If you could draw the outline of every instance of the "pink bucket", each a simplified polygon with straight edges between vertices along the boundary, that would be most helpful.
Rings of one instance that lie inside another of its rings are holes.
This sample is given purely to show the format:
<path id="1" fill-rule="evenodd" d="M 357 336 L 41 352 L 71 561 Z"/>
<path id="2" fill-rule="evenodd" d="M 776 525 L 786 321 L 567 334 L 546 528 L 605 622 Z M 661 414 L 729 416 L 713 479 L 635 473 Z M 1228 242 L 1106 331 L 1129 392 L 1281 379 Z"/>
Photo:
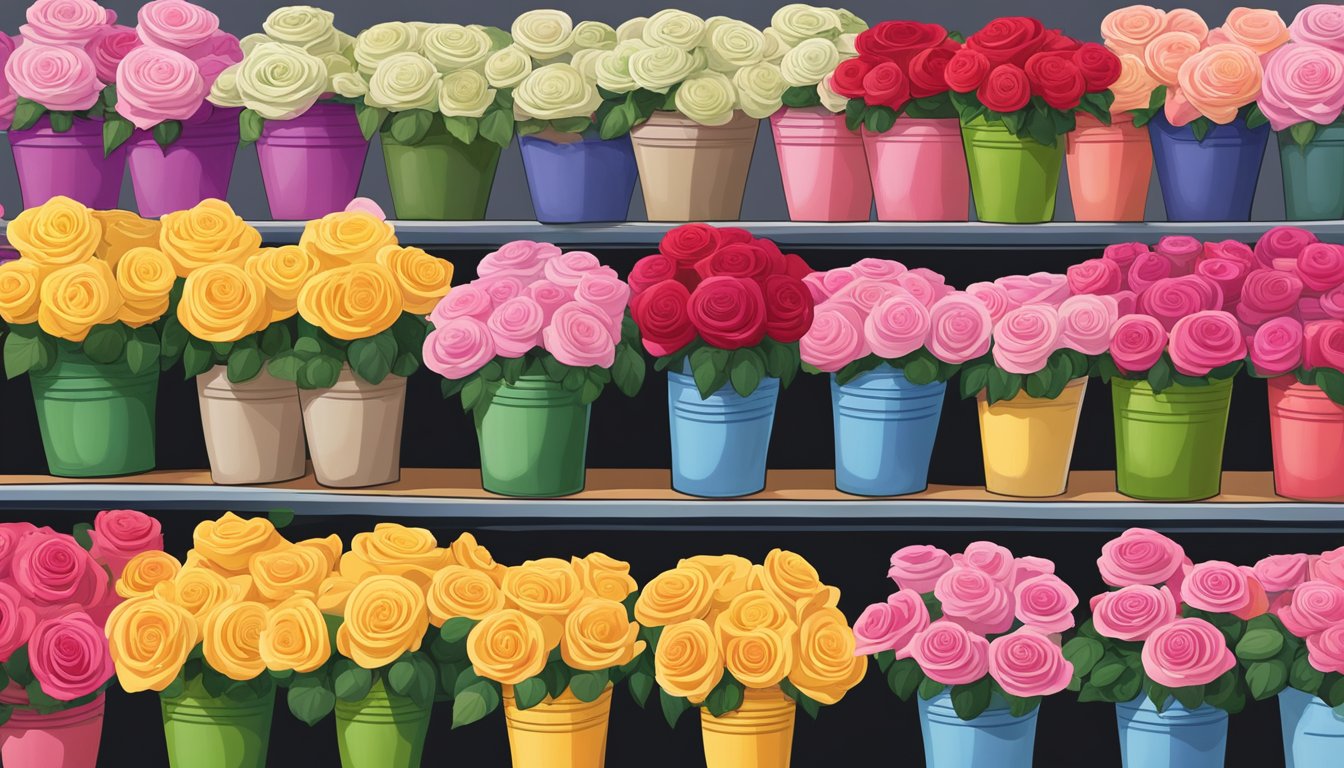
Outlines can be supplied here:
<path id="1" fill-rule="evenodd" d="M 6 768 L 96 768 L 104 717 L 105 697 L 100 694 L 94 701 L 78 707 L 45 715 L 27 710 L 15 709 L 7 722 L 0 726 L 0 760 Z M 27 703 L 27 697 L 12 684 L 0 698 L 4 703 Z"/>
<path id="2" fill-rule="evenodd" d="M 969 177 L 959 121 L 955 118 L 933 119 L 902 117 L 896 120 L 892 130 L 877 135 L 864 128 L 862 134 L 877 207 L 878 219 L 882 221 L 967 221 L 969 217 Z"/>
<path id="3" fill-rule="evenodd" d="M 863 140 L 859 134 L 846 128 L 844 115 L 836 115 L 822 107 L 807 108 L 784 108 L 770 118 L 782 178 L 791 221 L 869 221 L 872 205 L 873 193 L 868 178 Z"/>
<path id="4" fill-rule="evenodd" d="M 1290 498 L 1317 499 L 1344 497 L 1344 408 L 1334 402 L 1317 386 L 1299 383 L 1293 375 L 1276 377 L 1269 381 L 1268 397 L 1274 464 L 1275 489 L 1279 495 Z"/>
<path id="5" fill-rule="evenodd" d="M 127 159 L 140 216 L 156 218 L 168 213 L 191 208 L 207 198 L 226 199 L 240 139 L 238 117 L 241 109 L 216 108 L 207 104 L 192 118 L 182 123 L 182 135 L 166 149 L 160 147 L 150 131 L 136 131 L 130 140 Z"/>
<path id="6" fill-rule="evenodd" d="M 264 183 L 272 216 L 275 220 L 310 220 L 343 210 L 356 197 L 369 146 L 360 129 L 353 106 L 320 101 L 299 117 L 286 121 L 267 121 L 256 144 Z"/>
<path id="7" fill-rule="evenodd" d="M 106 210 L 117 208 L 126 162 L 126 149 L 123 145 L 104 158 L 101 120 L 75 119 L 69 132 L 59 133 L 51 130 L 49 116 L 43 116 L 32 128 L 7 133 L 12 148 L 24 207 L 31 208 L 41 205 L 56 196 L 66 196 L 94 209 Z"/>

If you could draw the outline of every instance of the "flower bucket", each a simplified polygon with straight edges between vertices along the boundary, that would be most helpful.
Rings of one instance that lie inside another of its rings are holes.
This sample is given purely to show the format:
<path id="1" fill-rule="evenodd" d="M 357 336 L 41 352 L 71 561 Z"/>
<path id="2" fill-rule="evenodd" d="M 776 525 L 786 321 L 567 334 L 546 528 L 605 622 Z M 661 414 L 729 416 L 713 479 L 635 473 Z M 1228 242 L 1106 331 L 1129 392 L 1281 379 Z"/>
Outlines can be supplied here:
<path id="1" fill-rule="evenodd" d="M 1129 702 L 1115 704 L 1123 768 L 1223 768 L 1229 715 L 1224 711 L 1205 705 L 1191 711 L 1173 699 L 1169 699 L 1162 713 L 1158 713 L 1147 695 L 1142 695 Z"/>
<path id="2" fill-rule="evenodd" d="M 863 127 L 862 133 L 870 177 L 876 201 L 877 217 L 879 221 L 966 221 L 969 217 L 970 182 L 960 122 L 957 118 L 933 119 L 901 117 L 888 132 L 876 134 Z"/>
<path id="3" fill-rule="evenodd" d="M 657 111 L 646 122 L 632 129 L 631 134 L 648 220 L 653 221 L 686 222 L 693 221 L 732 221 L 740 218 L 742 201 L 760 122 L 737 111 L 729 123 L 719 126 L 704 126 L 675 112 Z"/>
<path id="4" fill-rule="evenodd" d="M 309 220 L 344 210 L 357 195 L 369 144 L 362 134 L 352 105 L 326 102 L 318 102 L 302 115 L 287 121 L 267 121 L 256 144 L 259 161 L 272 218 L 279 220 Z"/>
<path id="5" fill-rule="evenodd" d="M 396 481 L 400 475 L 400 451 L 407 379 L 392 374 L 375 386 L 357 376 L 344 364 L 336 384 L 332 388 L 299 391 L 309 452 L 317 480 L 323 486 L 344 488 L 373 486 Z"/>
<path id="6" fill-rule="evenodd" d="M 1048 222 L 1053 218 L 1059 177 L 1065 148 L 1065 140 L 1059 136 L 1054 147 L 1043 145 L 1030 138 L 1018 138 L 1001 123 L 989 123 L 978 117 L 971 124 L 962 126 L 963 139 L 977 219 L 984 222 L 1011 223 L 1035 223 Z"/>
<path id="7" fill-rule="evenodd" d="M 1109 127 L 1084 112 L 1077 114 L 1077 128 L 1067 135 L 1067 169 L 1074 216 L 1076 221 L 1143 221 L 1153 166 L 1153 150 L 1148 130 L 1133 125 L 1133 115 L 1129 112 L 1114 116 Z"/>
<path id="8" fill-rule="evenodd" d="M 74 708 L 45 715 L 29 710 L 15 709 L 8 720 L 0 727 L 0 760 L 6 768 L 96 768 L 104 718 L 105 696 L 100 693 L 94 701 Z M 6 703 L 27 704 L 27 697 L 11 683 L 2 700 Z"/>
<path id="9" fill-rule="evenodd" d="M 684 373 L 668 372 L 668 395 L 672 457 L 672 488 L 679 492 L 696 496 L 716 498 L 743 496 L 760 492 L 765 487 L 766 461 L 779 390 L 779 379 L 764 377 L 754 393 L 744 398 L 727 385 L 702 400 L 687 362 Z"/>
<path id="10" fill-rule="evenodd" d="M 921 492 L 927 487 L 928 470 L 943 404 L 946 382 L 939 382 L 920 385 L 909 383 L 902 370 L 884 364 L 840 386 L 831 375 L 831 394 L 835 440 L 836 488 L 842 492 L 866 496 L 891 496 Z"/>
<path id="11" fill-rule="evenodd" d="M 611 704 L 612 688 L 610 684 L 594 702 L 581 702 L 568 689 L 557 699 L 548 698 L 528 710 L 517 710 L 514 698 L 506 693 L 503 697 L 505 718 L 513 766 L 517 768 L 534 768 L 538 766 L 549 768 L 604 768 Z"/>
<path id="12" fill-rule="evenodd" d="M 210 697 L 198 681 L 193 681 L 182 696 L 176 698 L 160 697 L 169 764 L 173 768 L 265 768 L 275 700 L 274 684 L 267 684 L 267 693 L 254 699 L 240 701 L 227 697 Z"/>
<path id="13" fill-rule="evenodd" d="M 1117 460 L 1117 490 L 1136 499 L 1180 501 L 1205 499 L 1219 494 L 1224 443 L 1233 379 L 1213 380 L 1206 386 L 1187 387 L 1178 383 L 1155 395 L 1146 381 L 1115 378 L 1111 380 Z"/>
<path id="14" fill-rule="evenodd" d="M 1032 765 L 1038 708 L 1020 717 L 1012 717 L 1006 704 L 997 696 L 980 716 L 968 721 L 960 719 L 952 706 L 950 694 L 945 690 L 931 699 L 919 697 L 918 704 L 925 756 L 926 768 L 1028 768 Z"/>
<path id="15" fill-rule="evenodd" d="M 159 146 L 150 131 L 137 130 L 128 142 L 127 159 L 140 216 L 156 219 L 164 214 L 191 208 L 207 198 L 226 199 L 240 140 L 239 109 L 214 108 L 207 104 L 193 118 L 183 122 L 181 137 L 166 149 Z"/>
<path id="16" fill-rule="evenodd" d="M 519 144 L 535 214 L 540 223 L 625 222 L 638 175 L 632 144 L 628 134 L 612 140 L 552 132 L 548 134 L 519 136 Z"/>
<path id="17" fill-rule="evenodd" d="M 1318 126 L 1313 140 L 1304 148 L 1298 147 L 1287 130 L 1278 132 L 1278 146 L 1282 170 L 1285 201 L 1285 219 L 1290 220 L 1335 220 L 1344 218 L 1344 123 L 1337 122 L 1328 126 Z"/>
<path id="18" fill-rule="evenodd" d="M 1268 124 L 1249 130 L 1241 117 L 1226 125 L 1213 125 L 1202 142 L 1196 140 L 1190 126 L 1175 128 L 1160 110 L 1148 124 L 1152 141 L 1154 159 L 1168 221 L 1248 221 L 1269 132 Z"/>
<path id="19" fill-rule="evenodd" d="M 55 476 L 76 478 L 127 475 L 149 471 L 155 467 L 155 411 L 159 374 L 157 366 L 139 374 L 131 373 L 125 361 L 112 364 L 95 364 L 80 351 L 69 348 L 67 342 L 58 342 L 56 362 L 44 371 L 29 374 L 44 449 L 50 473 Z"/>
<path id="20" fill-rule="evenodd" d="M 216 366 L 196 377 L 202 424 L 213 483 L 226 485 L 275 483 L 300 477 L 305 473 L 305 451 L 302 408 L 298 388 L 294 383 L 277 379 L 264 370 L 255 379 L 236 384 L 228 380 L 225 366 Z"/>
<path id="21" fill-rule="evenodd" d="M 1087 379 L 1083 377 L 1071 381 L 1055 399 L 1032 397 L 1023 390 L 1010 400 L 1001 400 L 990 406 L 983 391 L 977 397 L 986 487 L 988 491 L 1003 495 L 1022 497 L 1046 497 L 1060 495 L 1066 491 L 1071 460 Z"/>
<path id="22" fill-rule="evenodd" d="M 356 702 L 337 700 L 335 706 L 337 740 L 342 768 L 418 768 L 421 764 L 422 753 L 429 725 L 430 708 L 417 705 L 408 698 L 387 694 L 383 682 L 378 680 L 364 699 Z"/>
<path id="23" fill-rule="evenodd" d="M 521 376 L 515 385 L 501 385 L 483 416 L 477 415 L 475 420 L 480 451 L 482 483 L 485 490 L 502 495 L 521 497 L 555 497 L 577 493 L 584 488 L 590 406 L 581 403 L 579 393 L 571 391 L 544 375 Z"/>
<path id="24" fill-rule="evenodd" d="M 777 687 L 765 689 L 745 688 L 743 703 L 739 709 L 716 718 L 705 708 L 700 709 L 703 745 L 707 768 L 788 768 L 790 764 L 795 718 L 796 704 Z"/>
<path id="25" fill-rule="evenodd" d="M 1333 402 L 1318 386 L 1299 383 L 1293 375 L 1275 377 L 1269 381 L 1268 397 L 1274 462 L 1275 489 L 1279 495 L 1291 498 L 1318 499 L 1344 496 L 1344 408 Z"/>
<path id="26" fill-rule="evenodd" d="M 1278 696 L 1286 768 L 1309 768 L 1337 763 L 1344 745 L 1344 717 L 1338 715 L 1321 699 L 1289 687 L 1284 689 Z"/>
<path id="27" fill-rule="evenodd" d="M 107 210 L 117 208 L 126 164 L 126 146 L 118 147 L 110 156 L 104 157 L 101 120 L 75 119 L 69 132 L 57 133 L 51 129 L 49 116 L 44 116 L 28 130 L 8 130 L 24 208 L 34 208 L 57 196 L 66 196 L 94 209 Z"/>
<path id="28" fill-rule="evenodd" d="M 501 151 L 500 146 L 481 137 L 467 145 L 441 129 L 430 131 L 420 144 L 412 146 L 398 144 L 387 131 L 381 134 L 384 160 L 397 218 L 405 220 L 479 220 L 484 218 Z"/>
<path id="29" fill-rule="evenodd" d="M 790 220 L 797 221 L 847 222 L 870 220 L 874 192 L 869 181 L 863 136 L 847 128 L 844 114 L 835 114 L 822 107 L 786 108 L 773 114 L 770 119 Z"/>

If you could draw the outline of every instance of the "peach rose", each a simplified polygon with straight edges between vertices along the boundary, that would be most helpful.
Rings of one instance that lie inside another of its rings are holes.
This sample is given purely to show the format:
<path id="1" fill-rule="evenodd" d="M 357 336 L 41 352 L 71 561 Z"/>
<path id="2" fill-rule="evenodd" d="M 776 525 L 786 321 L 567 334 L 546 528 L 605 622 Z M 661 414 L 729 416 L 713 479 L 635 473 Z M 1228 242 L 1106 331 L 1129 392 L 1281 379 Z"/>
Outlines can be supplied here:
<path id="1" fill-rule="evenodd" d="M 1152 91 L 1160 84 L 1149 73 L 1143 61 L 1139 56 L 1129 53 L 1119 54 L 1121 65 L 1120 77 L 1109 87 L 1115 97 L 1110 109 L 1112 114 L 1116 115 L 1132 110 L 1146 108 L 1150 103 Z"/>
<path id="2" fill-rule="evenodd" d="M 1165 17 L 1164 32 L 1181 31 L 1193 34 L 1202 42 L 1208 37 L 1209 29 L 1207 24 L 1197 11 L 1182 8 L 1169 11 Z"/>
<path id="3" fill-rule="evenodd" d="M 1290 40 L 1289 30 L 1277 11 L 1239 7 L 1230 12 L 1223 26 L 1216 30 L 1220 42 L 1224 37 L 1229 42 L 1239 43 L 1251 49 L 1257 54 L 1266 54 Z"/>
<path id="4" fill-rule="evenodd" d="M 1181 94 L 1193 110 L 1219 124 L 1229 124 L 1235 119 L 1240 108 L 1254 101 L 1260 93 L 1263 75 L 1260 61 L 1252 49 L 1236 44 L 1215 44 L 1192 56 L 1182 64 L 1177 78 Z M 1169 104 L 1167 115 L 1173 125 L 1185 125 L 1194 118 L 1173 120 Z M 1178 119 L 1190 112 L 1183 110 L 1184 114 L 1178 114 Z"/>
<path id="5" fill-rule="evenodd" d="M 1101 22 L 1101 32 L 1106 46 L 1118 54 L 1122 53 L 1141 54 L 1145 46 L 1155 37 L 1164 31 L 1165 12 L 1152 6 L 1142 5 L 1133 5 L 1110 12 Z"/>
<path id="6" fill-rule="evenodd" d="M 1152 78 L 1161 84 L 1170 87 L 1176 86 L 1180 68 L 1185 61 L 1201 50 L 1202 43 L 1194 34 L 1182 31 L 1172 31 L 1159 34 L 1142 52 L 1143 62 Z"/>

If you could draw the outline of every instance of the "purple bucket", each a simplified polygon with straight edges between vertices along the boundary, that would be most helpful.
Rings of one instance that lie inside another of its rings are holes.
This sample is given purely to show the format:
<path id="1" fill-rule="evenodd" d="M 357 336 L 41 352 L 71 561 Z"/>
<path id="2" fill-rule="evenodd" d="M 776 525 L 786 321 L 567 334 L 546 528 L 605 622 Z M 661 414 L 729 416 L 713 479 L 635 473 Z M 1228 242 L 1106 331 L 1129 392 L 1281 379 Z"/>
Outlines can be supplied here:
<path id="1" fill-rule="evenodd" d="M 136 131 L 130 140 L 127 159 L 140 215 L 149 218 L 191 208 L 207 198 L 226 199 L 240 138 L 238 119 L 240 109 L 215 108 L 206 103 L 196 115 L 182 123 L 182 135 L 166 149 L 161 148 L 154 139 L 151 131 Z"/>
<path id="2" fill-rule="evenodd" d="M 610 140 L 586 137 L 574 142 L 556 142 L 534 136 L 520 136 L 519 143 L 536 217 L 541 223 L 622 222 L 626 220 L 637 177 L 637 169 L 630 137 L 626 135 Z"/>
<path id="3" fill-rule="evenodd" d="M 1249 129 L 1241 116 L 1228 125 L 1212 125 L 1203 141 L 1196 140 L 1191 126 L 1173 127 L 1162 112 L 1158 111 L 1148 125 L 1153 146 L 1154 163 L 1162 191 L 1168 221 L 1250 221 L 1252 205 L 1269 133 L 1268 124 Z"/>
<path id="4" fill-rule="evenodd" d="M 256 146 L 272 217 L 277 220 L 310 220 L 343 210 L 356 197 L 369 145 L 361 131 L 352 105 L 318 102 L 302 115 L 287 121 L 267 121 Z"/>
<path id="5" fill-rule="evenodd" d="M 59 133 L 51 130 L 49 116 L 44 116 L 32 127 L 25 130 L 12 130 L 7 133 L 12 148 L 24 206 L 29 209 L 38 206 L 57 196 L 66 196 L 94 209 L 107 210 L 117 208 L 126 162 L 125 145 L 104 158 L 101 120 L 75 119 L 69 132 Z"/>

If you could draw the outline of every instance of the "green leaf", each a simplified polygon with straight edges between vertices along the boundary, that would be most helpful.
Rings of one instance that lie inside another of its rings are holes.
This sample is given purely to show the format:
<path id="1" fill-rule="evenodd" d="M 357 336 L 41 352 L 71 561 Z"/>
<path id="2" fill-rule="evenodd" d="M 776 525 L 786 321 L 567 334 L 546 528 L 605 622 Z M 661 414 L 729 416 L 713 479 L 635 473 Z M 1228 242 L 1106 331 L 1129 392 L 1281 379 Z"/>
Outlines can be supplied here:
<path id="1" fill-rule="evenodd" d="M 449 134 L 464 144 L 470 144 L 477 138 L 479 131 L 479 119 L 457 116 L 442 116 L 443 123 Z"/>
<path id="2" fill-rule="evenodd" d="M 456 693 L 453 702 L 453 714 L 452 725 L 453 729 L 479 721 L 496 709 L 500 702 L 500 694 L 496 684 L 486 680 L 482 680 Z"/>
<path id="3" fill-rule="evenodd" d="M 90 329 L 82 345 L 83 352 L 94 362 L 104 364 L 110 364 L 118 361 L 122 358 L 125 351 L 127 337 L 126 326 L 120 323 L 97 325 Z"/>
<path id="4" fill-rule="evenodd" d="M 292 347 L 292 337 L 289 329 L 284 323 L 272 323 L 261 334 L 259 342 L 260 349 L 265 356 L 272 358 Z"/>
<path id="5" fill-rule="evenodd" d="M 919 697 L 923 700 L 929 700 L 941 693 L 946 686 L 926 676 L 919 686 L 918 691 Z"/>
<path id="6" fill-rule="evenodd" d="M 730 380 L 735 391 L 742 397 L 746 397 L 752 394 L 758 387 L 765 374 L 765 360 L 761 354 L 754 349 L 744 348 L 732 353 Z"/>
<path id="7" fill-rule="evenodd" d="M 28 130 L 38 123 L 41 118 L 47 111 L 44 107 L 26 98 L 20 97 L 16 102 L 12 123 L 9 130 L 16 131 Z"/>
<path id="8" fill-rule="evenodd" d="M 1310 663 L 1308 655 L 1304 648 L 1298 651 L 1289 670 L 1288 683 L 1294 688 L 1301 691 L 1314 694 L 1320 689 L 1325 677 L 1324 673 L 1314 668 Z"/>
<path id="9" fill-rule="evenodd" d="M 686 698 L 673 696 L 665 691 L 660 689 L 660 696 L 661 706 L 665 719 L 670 727 L 675 727 L 679 718 L 685 711 L 691 707 L 690 703 Z"/>
<path id="10" fill-rule="evenodd" d="M 847 102 L 845 112 L 846 126 L 851 131 L 858 131 L 863 124 L 867 106 L 865 102 L 861 99 L 851 99 Z"/>
<path id="11" fill-rule="evenodd" d="M 89 532 L 92 530 L 92 525 L 86 522 L 75 524 L 72 530 L 72 536 L 81 547 L 87 551 L 92 549 L 93 542 Z"/>
<path id="12" fill-rule="evenodd" d="M 791 86 L 784 91 L 781 97 L 783 105 L 787 107 L 804 108 L 813 107 L 821 105 L 820 95 L 816 87 L 800 86 Z"/>
<path id="13" fill-rule="evenodd" d="M 1101 642 L 1090 638 L 1078 636 L 1068 641 L 1062 648 L 1063 656 L 1074 665 L 1074 675 L 1080 678 L 1087 676 L 1101 659 L 1105 649 Z"/>
<path id="14" fill-rule="evenodd" d="M 275 528 L 280 529 L 286 528 L 294 521 L 295 513 L 293 509 L 285 508 L 276 508 L 267 511 L 267 518 Z"/>
<path id="15" fill-rule="evenodd" d="M 744 687 L 729 673 L 725 672 L 723 677 L 715 688 L 710 692 L 705 701 L 705 706 L 713 716 L 720 717 L 741 707 L 744 699 Z"/>
<path id="16" fill-rule="evenodd" d="M 1013 399 L 1020 392 L 1023 380 L 1022 375 L 1007 372 L 996 366 L 991 366 L 988 371 L 987 382 L 987 399 L 990 404 L 1003 400 Z"/>
<path id="17" fill-rule="evenodd" d="M 570 677 L 569 688 L 577 699 L 583 702 L 589 702 L 596 701 L 604 691 L 610 679 L 608 670 L 577 672 Z"/>
<path id="18" fill-rule="evenodd" d="M 1283 645 L 1283 638 L 1275 629 L 1251 629 L 1245 633 L 1235 646 L 1235 653 L 1238 658 L 1247 661 L 1260 661 L 1272 658 L 1278 654 Z"/>
<path id="19" fill-rule="evenodd" d="M 538 677 L 531 677 L 514 686 L 513 691 L 516 706 L 521 710 L 529 709 L 541 703 L 547 697 L 547 689 L 545 683 Z"/>
<path id="20" fill-rule="evenodd" d="M 240 138 L 243 143 L 253 143 L 259 139 L 264 128 L 265 121 L 260 114 L 251 109 L 243 109 L 239 115 Z"/>
<path id="21" fill-rule="evenodd" d="M 118 116 L 109 115 L 103 122 L 102 130 L 104 153 L 105 157 L 110 155 L 132 137 L 134 130 L 134 125 L 127 120 Z"/>
<path id="22" fill-rule="evenodd" d="M 592 120 L 586 117 L 570 117 L 551 120 L 549 124 L 551 128 L 558 132 L 577 134 L 582 133 L 593 125 Z"/>
<path id="23" fill-rule="evenodd" d="M 49 111 L 48 113 L 51 129 L 56 133 L 61 134 L 66 133 L 72 129 L 74 116 L 70 111 Z"/>
<path id="24" fill-rule="evenodd" d="M 560 661 L 551 661 L 544 667 L 540 676 L 547 686 L 548 693 L 554 698 L 560 697 L 569 686 L 572 675 L 570 669 Z"/>
<path id="25" fill-rule="evenodd" d="M 1331 400 L 1337 404 L 1344 404 L 1344 374 L 1336 370 L 1327 368 L 1314 368 L 1315 378 L 1315 384 L 1322 389 Z"/>
<path id="26" fill-rule="evenodd" d="M 262 370 L 264 358 L 255 338 L 250 338 L 236 344 L 227 359 L 227 376 L 229 381 L 233 383 L 242 383 L 254 379 Z"/>
<path id="27" fill-rule="evenodd" d="M 705 346 L 693 352 L 690 359 L 693 378 L 702 399 L 707 399 L 726 384 L 729 376 L 729 364 L 733 353 L 729 351 Z"/>
<path id="28" fill-rule="evenodd" d="M 1202 142 L 1212 127 L 1212 123 L 1206 117 L 1199 117 L 1189 124 L 1192 132 L 1197 142 Z"/>
<path id="29" fill-rule="evenodd" d="M 647 372 L 647 368 L 644 358 L 632 347 L 622 343 L 617 349 L 615 360 L 612 369 L 612 380 L 623 395 L 633 398 L 642 388 Z"/>
<path id="30" fill-rule="evenodd" d="M 1020 697 L 1004 693 L 1003 698 L 1009 703 L 1009 712 L 1012 717 L 1022 717 L 1028 714 L 1034 710 L 1039 706 L 1042 697 L 1038 696 L 1026 697 Z"/>
<path id="31" fill-rule="evenodd" d="M 987 387 L 989 373 L 993 366 L 982 363 L 968 365 L 962 368 L 959 375 L 959 388 L 962 399 L 968 399 L 975 396 Z"/>
<path id="32" fill-rule="evenodd" d="M 15 331 L 17 327 L 11 326 L 11 333 L 4 339 L 4 362 L 7 378 L 11 379 L 31 371 L 39 372 L 49 367 L 54 361 L 54 345 L 41 334 L 21 335 Z"/>
<path id="33" fill-rule="evenodd" d="M 642 708 L 646 705 L 648 696 L 652 691 L 655 684 L 655 678 L 652 676 L 643 672 L 636 672 L 631 674 L 627 681 L 630 692 L 637 704 Z"/>
<path id="34" fill-rule="evenodd" d="M 1255 700 L 1264 700 L 1277 695 L 1288 682 L 1289 667 L 1283 662 L 1276 659 L 1265 661 L 1257 661 L 1250 664 L 1246 667 L 1245 678 L 1247 688 Z"/>
<path id="35" fill-rule="evenodd" d="M 1287 129 L 1292 139 L 1299 148 L 1304 151 L 1313 140 L 1317 132 L 1317 124 L 1310 121 L 1306 121 L 1292 125 Z"/>
<path id="36" fill-rule="evenodd" d="M 301 388 L 310 389 L 328 388 L 334 386 L 340 375 L 341 365 L 335 358 L 321 355 L 309 360 L 300 368 L 297 383 Z"/>
<path id="37" fill-rule="evenodd" d="M 271 359 L 267 365 L 268 372 L 277 378 L 287 381 L 295 381 L 297 377 L 299 368 L 302 363 L 297 355 L 291 352 L 284 352 Z"/>
<path id="38" fill-rule="evenodd" d="M 868 131 L 876 133 L 885 133 L 895 126 L 896 112 L 888 107 L 876 106 L 868 109 L 864 117 L 864 126 Z"/>
<path id="39" fill-rule="evenodd" d="M 907 658 L 894 662 L 887 671 L 886 677 L 889 688 L 902 701 L 909 700 L 925 679 L 924 673 L 913 658 Z"/>
<path id="40" fill-rule="evenodd" d="M 446 643 L 456 643 L 465 641 L 470 632 L 479 622 L 470 618 L 460 617 L 455 617 L 444 622 L 440 630 L 440 636 Z"/>
<path id="41" fill-rule="evenodd" d="M 162 149 L 166 149 L 179 139 L 182 133 L 182 124 L 176 120 L 167 120 L 160 123 L 153 128 L 152 133 L 154 140 Z"/>
<path id="42" fill-rule="evenodd" d="M 327 686 L 324 673 L 297 676 L 290 684 L 287 699 L 290 710 L 296 717 L 310 726 L 314 725 L 333 711 L 336 700 L 336 694 Z"/>
<path id="43" fill-rule="evenodd" d="M 376 336 L 352 341 L 348 348 L 347 355 L 352 370 L 359 376 L 371 384 L 380 384 L 389 374 L 396 355 L 397 345 L 389 332 L 385 331 Z"/>
<path id="44" fill-rule="evenodd" d="M 636 123 L 639 116 L 638 110 L 633 106 L 633 95 L 624 104 L 616 105 L 599 118 L 599 136 L 605 140 L 614 139 L 627 134 Z"/>
<path id="45" fill-rule="evenodd" d="M 397 143 L 404 145 L 417 145 L 422 142 L 430 129 L 433 121 L 433 114 L 423 109 L 413 109 L 393 114 L 388 123 L 388 132 Z"/>
<path id="46" fill-rule="evenodd" d="M 386 119 L 388 113 L 385 109 L 370 107 L 359 101 L 356 105 L 356 118 L 365 141 L 371 140 L 381 129 Z"/>
<path id="47" fill-rule="evenodd" d="M 1174 369 L 1165 355 L 1148 371 L 1147 382 L 1154 393 L 1160 393 L 1170 387 L 1173 381 Z"/>
<path id="48" fill-rule="evenodd" d="M 954 710 L 960 719 L 969 721 L 979 716 L 990 704 L 992 693 L 992 684 L 990 676 L 985 676 L 973 683 L 953 686 L 951 692 L 951 699 Z"/>
<path id="49" fill-rule="evenodd" d="M 1117 681 L 1126 669 L 1126 665 L 1118 661 L 1104 661 L 1099 663 L 1092 669 L 1089 680 L 1094 685 L 1100 688 L 1105 688 Z"/>
<path id="50" fill-rule="evenodd" d="M 161 347 L 158 334 L 152 326 L 143 326 L 131 331 L 125 349 L 127 364 L 132 373 L 141 373 L 150 370 L 157 365 L 160 355 Z"/>
<path id="51" fill-rule="evenodd" d="M 513 118 L 510 111 L 498 110 L 490 110 L 479 120 L 479 135 L 491 142 L 501 147 L 507 147 L 512 140 L 513 128 Z"/>
<path id="52" fill-rule="evenodd" d="M 461 397 L 463 410 L 468 412 L 474 410 L 477 406 L 486 403 L 487 384 L 481 376 L 471 376 L 461 388 Z"/>
<path id="53" fill-rule="evenodd" d="M 1248 129 L 1254 129 L 1259 127 L 1268 123 L 1268 118 L 1260 109 L 1258 102 L 1254 102 L 1249 107 L 1246 112 L 1245 122 Z"/>
<path id="54" fill-rule="evenodd" d="M 1187 709 L 1192 710 L 1196 709 L 1204 703 L 1205 686 L 1190 686 L 1170 689 L 1171 695 Z"/>

